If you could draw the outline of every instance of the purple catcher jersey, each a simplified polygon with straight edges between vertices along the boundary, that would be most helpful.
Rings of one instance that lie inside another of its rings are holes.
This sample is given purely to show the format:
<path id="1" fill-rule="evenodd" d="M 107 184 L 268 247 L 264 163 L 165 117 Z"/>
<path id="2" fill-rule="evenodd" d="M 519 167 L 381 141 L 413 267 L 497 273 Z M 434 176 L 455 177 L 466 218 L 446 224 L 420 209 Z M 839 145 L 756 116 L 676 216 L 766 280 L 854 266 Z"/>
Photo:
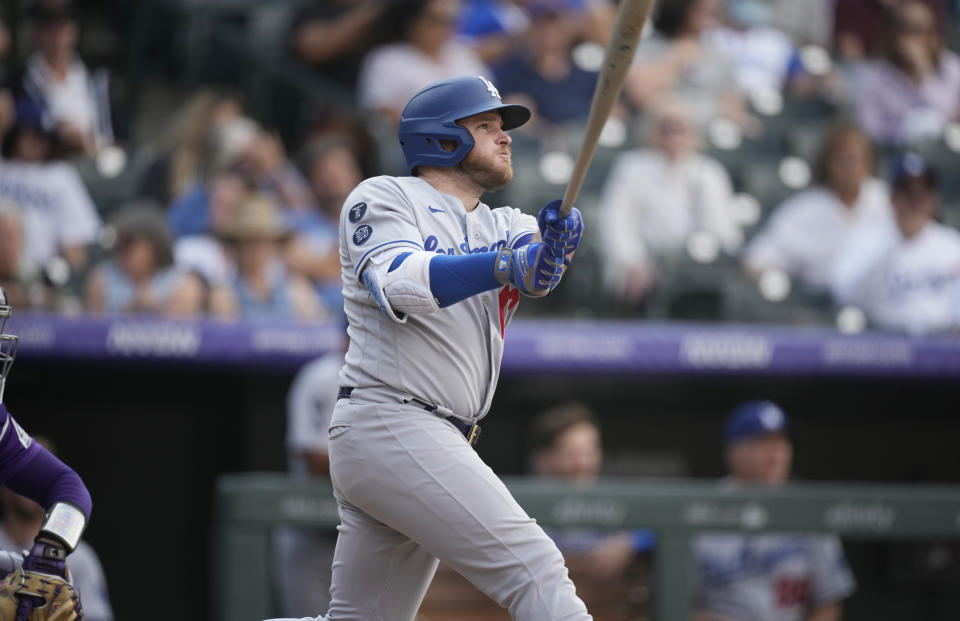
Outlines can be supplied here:
<path id="1" fill-rule="evenodd" d="M 19 471 L 35 454 L 39 450 L 39 446 L 14 419 L 7 410 L 5 405 L 0 401 L 0 483 L 6 482 L 11 476 Z"/>

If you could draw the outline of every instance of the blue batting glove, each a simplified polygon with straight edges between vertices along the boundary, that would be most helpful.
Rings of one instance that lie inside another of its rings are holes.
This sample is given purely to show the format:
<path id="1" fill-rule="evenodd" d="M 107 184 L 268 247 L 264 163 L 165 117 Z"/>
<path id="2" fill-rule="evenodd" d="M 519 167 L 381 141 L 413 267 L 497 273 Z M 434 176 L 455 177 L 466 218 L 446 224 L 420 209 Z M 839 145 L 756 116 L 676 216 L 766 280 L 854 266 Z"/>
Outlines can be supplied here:
<path id="1" fill-rule="evenodd" d="M 513 286 L 528 296 L 539 297 L 545 296 L 557 286 L 564 272 L 564 264 L 562 258 L 553 254 L 545 244 L 535 242 L 516 249 L 506 247 L 500 250 L 495 259 L 494 275 L 499 283 Z"/>
<path id="2" fill-rule="evenodd" d="M 559 218 L 558 212 L 563 200 L 557 199 L 542 207 L 538 213 L 537 220 L 543 243 L 548 247 L 555 256 L 565 256 L 579 248 L 584 225 L 581 213 L 576 207 L 572 207 L 570 214 L 565 218 Z"/>

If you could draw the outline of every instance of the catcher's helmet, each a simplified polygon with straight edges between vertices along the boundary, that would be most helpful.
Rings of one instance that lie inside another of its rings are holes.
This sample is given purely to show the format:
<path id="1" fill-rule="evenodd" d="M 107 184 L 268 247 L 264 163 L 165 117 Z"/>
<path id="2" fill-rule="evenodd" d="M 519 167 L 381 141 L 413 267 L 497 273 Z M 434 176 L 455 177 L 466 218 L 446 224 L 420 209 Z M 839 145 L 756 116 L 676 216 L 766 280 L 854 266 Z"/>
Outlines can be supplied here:
<path id="1" fill-rule="evenodd" d="M 14 360 L 16 354 L 18 343 L 18 336 L 4 333 L 7 320 L 12 314 L 12 310 L 8 303 L 7 296 L 1 285 L 0 288 L 0 403 L 2 403 L 5 381 Z"/>
<path id="2" fill-rule="evenodd" d="M 454 166 L 463 160 L 474 146 L 474 141 L 469 131 L 455 122 L 482 112 L 497 111 L 501 114 L 503 131 L 521 126 L 529 120 L 531 113 L 528 108 L 516 104 L 504 105 L 495 86 L 483 76 L 464 76 L 440 81 L 427 86 L 412 97 L 402 112 L 398 131 L 401 146 L 411 174 L 417 166 L 426 165 L 447 167 Z M 440 140 L 453 141 L 457 147 L 452 151 L 445 151 L 440 144 Z"/>

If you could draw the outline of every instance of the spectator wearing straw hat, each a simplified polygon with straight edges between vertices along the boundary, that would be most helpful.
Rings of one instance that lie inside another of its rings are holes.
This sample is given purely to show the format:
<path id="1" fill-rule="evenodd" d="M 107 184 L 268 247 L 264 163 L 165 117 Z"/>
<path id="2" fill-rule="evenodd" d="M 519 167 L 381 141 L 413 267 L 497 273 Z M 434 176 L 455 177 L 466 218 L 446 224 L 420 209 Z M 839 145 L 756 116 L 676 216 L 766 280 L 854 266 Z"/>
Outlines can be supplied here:
<path id="1" fill-rule="evenodd" d="M 201 280 L 193 273 L 174 267 L 172 244 L 163 215 L 159 208 L 149 204 L 132 204 L 122 209 L 112 222 L 116 237 L 111 258 L 94 268 L 87 282 L 85 297 L 86 310 L 93 313 L 150 313 L 174 315 L 192 315 L 200 312 L 204 306 L 205 288 Z"/>
<path id="2" fill-rule="evenodd" d="M 211 301 L 211 312 L 222 317 L 241 317 L 253 319 L 310 319 L 324 316 L 323 308 L 308 281 L 289 272 L 283 262 L 283 245 L 289 240 L 292 230 L 283 220 L 278 209 L 266 196 L 254 193 L 244 197 L 217 233 L 234 261 L 236 272 L 228 287 L 217 288 L 216 295 Z"/>

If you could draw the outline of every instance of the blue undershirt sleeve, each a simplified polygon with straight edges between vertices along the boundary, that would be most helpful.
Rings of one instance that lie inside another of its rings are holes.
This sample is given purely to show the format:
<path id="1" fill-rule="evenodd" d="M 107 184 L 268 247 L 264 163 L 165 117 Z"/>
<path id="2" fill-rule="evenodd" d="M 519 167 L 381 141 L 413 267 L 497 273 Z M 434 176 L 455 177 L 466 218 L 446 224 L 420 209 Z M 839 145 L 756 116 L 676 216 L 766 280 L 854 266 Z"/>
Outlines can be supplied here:
<path id="1" fill-rule="evenodd" d="M 498 252 L 484 252 L 466 255 L 448 255 L 438 254 L 431 259 L 429 267 L 431 292 L 437 300 L 440 307 L 444 308 L 477 294 L 502 287 L 495 277 L 493 268 Z"/>

